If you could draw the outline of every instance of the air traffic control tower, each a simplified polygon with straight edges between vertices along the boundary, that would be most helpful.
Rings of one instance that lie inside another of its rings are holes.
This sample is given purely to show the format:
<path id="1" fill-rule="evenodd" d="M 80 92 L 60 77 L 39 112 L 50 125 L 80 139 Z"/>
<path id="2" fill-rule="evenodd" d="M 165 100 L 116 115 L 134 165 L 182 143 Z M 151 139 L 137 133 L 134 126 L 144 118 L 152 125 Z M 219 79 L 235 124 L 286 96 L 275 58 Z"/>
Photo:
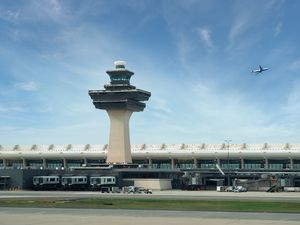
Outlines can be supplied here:
<path id="1" fill-rule="evenodd" d="M 106 72 L 110 77 L 110 85 L 104 85 L 105 90 L 90 90 L 89 94 L 93 101 L 93 103 L 97 109 L 102 109 L 107 111 L 110 119 L 110 132 L 108 150 L 106 163 L 113 164 L 127 164 L 132 163 L 130 144 L 129 127 L 129 120 L 132 113 L 135 112 L 143 111 L 146 105 L 141 101 L 147 101 L 151 95 L 151 93 L 143 90 L 138 89 L 130 84 L 130 78 L 134 73 L 126 69 L 124 61 L 115 61 L 115 69 L 106 71 Z"/>

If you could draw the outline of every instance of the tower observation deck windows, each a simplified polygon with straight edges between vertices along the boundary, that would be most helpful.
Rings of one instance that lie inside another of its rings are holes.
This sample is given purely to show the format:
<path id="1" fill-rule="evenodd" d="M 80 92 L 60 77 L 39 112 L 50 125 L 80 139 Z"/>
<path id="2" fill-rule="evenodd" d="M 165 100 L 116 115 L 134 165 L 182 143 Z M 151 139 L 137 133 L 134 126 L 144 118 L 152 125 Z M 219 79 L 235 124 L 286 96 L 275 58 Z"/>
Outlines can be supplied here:
<path id="1" fill-rule="evenodd" d="M 115 82 L 122 81 L 129 82 L 129 78 L 123 77 L 115 77 L 111 78 L 111 81 Z"/>

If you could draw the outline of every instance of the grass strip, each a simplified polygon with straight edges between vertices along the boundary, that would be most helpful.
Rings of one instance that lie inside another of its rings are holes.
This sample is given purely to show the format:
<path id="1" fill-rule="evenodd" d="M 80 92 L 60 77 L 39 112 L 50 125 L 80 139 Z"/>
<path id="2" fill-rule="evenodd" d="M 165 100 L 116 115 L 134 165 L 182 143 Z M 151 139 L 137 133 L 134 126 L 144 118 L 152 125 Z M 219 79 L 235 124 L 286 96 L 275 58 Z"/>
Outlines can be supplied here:
<path id="1" fill-rule="evenodd" d="M 105 209 L 138 209 L 175 210 L 198 211 L 217 211 L 240 212 L 271 212 L 294 213 L 300 213 L 300 203 L 296 202 L 276 202 L 264 201 L 242 200 L 230 200 L 232 201 L 224 200 L 178 200 L 156 199 L 129 199 L 107 198 L 89 198 L 85 199 L 74 199 L 70 200 L 60 199 L 52 200 L 54 199 L 0 199 L 0 207 L 33 207 L 56 208 L 82 208 Z"/>

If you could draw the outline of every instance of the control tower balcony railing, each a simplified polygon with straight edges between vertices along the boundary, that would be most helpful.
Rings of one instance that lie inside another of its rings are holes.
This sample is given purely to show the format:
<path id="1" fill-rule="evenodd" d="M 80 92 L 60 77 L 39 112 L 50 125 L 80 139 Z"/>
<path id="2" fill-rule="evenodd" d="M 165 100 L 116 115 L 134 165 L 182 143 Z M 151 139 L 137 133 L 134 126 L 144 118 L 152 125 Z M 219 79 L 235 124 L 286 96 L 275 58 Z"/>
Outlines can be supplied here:
<path id="1" fill-rule="evenodd" d="M 130 99 L 138 101 L 146 101 L 149 99 L 150 95 L 150 93 L 146 91 L 138 89 L 133 89 L 129 90 L 116 90 L 112 91 L 108 90 L 93 90 L 89 91 L 90 96 L 91 96 L 94 101 L 98 99 L 105 100 L 103 101 L 117 100 L 121 100 Z"/>
<path id="2" fill-rule="evenodd" d="M 101 100 L 93 102 L 96 108 L 97 107 L 99 109 L 111 110 L 116 109 L 125 109 L 133 111 L 143 111 L 145 107 L 145 103 L 132 100 L 128 99 L 129 100 L 125 100 L 103 101 Z"/>

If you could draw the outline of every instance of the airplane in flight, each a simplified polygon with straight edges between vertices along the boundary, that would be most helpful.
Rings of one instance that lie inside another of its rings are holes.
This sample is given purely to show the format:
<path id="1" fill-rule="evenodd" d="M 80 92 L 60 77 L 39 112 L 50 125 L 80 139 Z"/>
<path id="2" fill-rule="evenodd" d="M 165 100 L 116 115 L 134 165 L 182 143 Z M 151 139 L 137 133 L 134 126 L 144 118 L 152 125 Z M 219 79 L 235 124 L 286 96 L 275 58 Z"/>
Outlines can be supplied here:
<path id="1" fill-rule="evenodd" d="M 259 64 L 259 69 L 253 70 L 252 69 L 252 73 L 259 74 L 263 72 L 264 71 L 268 70 L 270 68 L 264 68 L 260 65 Z"/>

